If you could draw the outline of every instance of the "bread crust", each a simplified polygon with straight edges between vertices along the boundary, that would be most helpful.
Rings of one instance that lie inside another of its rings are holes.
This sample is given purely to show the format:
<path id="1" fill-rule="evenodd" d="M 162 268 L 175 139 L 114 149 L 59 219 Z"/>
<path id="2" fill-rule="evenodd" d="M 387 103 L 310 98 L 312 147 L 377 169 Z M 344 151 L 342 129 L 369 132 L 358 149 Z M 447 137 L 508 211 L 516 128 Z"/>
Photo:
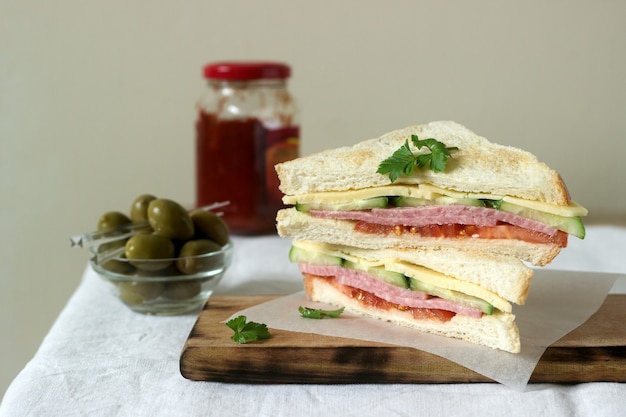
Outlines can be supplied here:
<path id="1" fill-rule="evenodd" d="M 388 185 L 390 181 L 388 176 L 376 173 L 379 164 L 389 157 L 413 135 L 417 135 L 420 139 L 434 138 L 449 146 L 455 146 L 459 148 L 448 161 L 446 172 L 440 173 L 425 169 L 416 169 L 410 177 L 403 176 L 398 179 L 397 184 L 417 184 L 426 183 L 454 191 L 476 193 L 485 193 L 504 196 L 506 195 L 558 205 L 568 205 L 571 197 L 560 175 L 527 151 L 490 142 L 461 125 L 451 121 L 438 121 L 397 130 L 352 146 L 328 150 L 276 165 L 281 190 L 286 196 L 320 192 L 353 190 Z M 424 148 L 419 151 L 411 145 L 412 150 L 416 153 L 429 152 Z"/>
<path id="2" fill-rule="evenodd" d="M 478 319 L 457 314 L 450 321 L 444 322 L 432 319 L 416 319 L 410 312 L 394 309 L 386 310 L 369 305 L 365 305 L 357 300 L 347 296 L 337 289 L 324 278 L 305 274 L 304 279 L 304 285 L 307 298 L 313 301 L 321 302 L 344 307 L 351 312 L 419 330 L 425 332 L 442 336 L 460 339 L 468 342 L 514 353 L 520 352 L 521 346 L 518 329 L 514 321 L 515 315 L 498 311 L 492 315 L 484 315 Z"/>

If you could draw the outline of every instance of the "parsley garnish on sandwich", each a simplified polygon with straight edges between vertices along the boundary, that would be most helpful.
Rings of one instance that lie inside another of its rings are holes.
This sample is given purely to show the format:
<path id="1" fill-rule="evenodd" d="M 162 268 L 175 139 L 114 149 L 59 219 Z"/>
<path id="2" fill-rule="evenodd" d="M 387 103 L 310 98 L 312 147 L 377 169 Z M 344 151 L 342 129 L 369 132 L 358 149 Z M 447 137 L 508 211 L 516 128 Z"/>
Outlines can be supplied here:
<path id="1" fill-rule="evenodd" d="M 458 150 L 458 147 L 447 147 L 441 142 L 433 138 L 423 140 L 419 140 L 418 135 L 411 135 L 412 142 L 418 150 L 425 146 L 432 152 L 416 155 L 411 151 L 408 140 L 390 157 L 381 162 L 376 172 L 382 174 L 388 174 L 392 184 L 402 175 L 411 176 L 415 167 L 423 168 L 427 167 L 436 172 L 442 172 L 446 171 L 447 159 L 451 156 L 450 151 Z"/>

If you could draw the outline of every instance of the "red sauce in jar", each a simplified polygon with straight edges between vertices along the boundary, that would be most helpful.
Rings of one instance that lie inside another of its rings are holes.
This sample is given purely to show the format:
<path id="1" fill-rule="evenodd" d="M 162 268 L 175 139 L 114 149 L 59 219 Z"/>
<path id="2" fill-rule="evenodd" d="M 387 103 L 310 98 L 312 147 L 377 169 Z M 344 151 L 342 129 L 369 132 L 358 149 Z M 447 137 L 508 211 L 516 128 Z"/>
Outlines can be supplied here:
<path id="1" fill-rule="evenodd" d="M 274 168 L 274 164 L 292 159 L 298 156 L 298 146 L 299 128 L 294 126 L 268 130 L 258 119 L 251 117 L 236 119 L 219 120 L 213 115 L 201 110 L 196 125 L 196 163 L 197 205 L 202 206 L 228 200 L 230 204 L 220 209 L 224 214 L 224 219 L 233 233 L 246 234 L 257 234 L 275 232 L 275 219 L 277 210 L 283 207 L 282 194 L 278 189 L 278 179 Z"/>

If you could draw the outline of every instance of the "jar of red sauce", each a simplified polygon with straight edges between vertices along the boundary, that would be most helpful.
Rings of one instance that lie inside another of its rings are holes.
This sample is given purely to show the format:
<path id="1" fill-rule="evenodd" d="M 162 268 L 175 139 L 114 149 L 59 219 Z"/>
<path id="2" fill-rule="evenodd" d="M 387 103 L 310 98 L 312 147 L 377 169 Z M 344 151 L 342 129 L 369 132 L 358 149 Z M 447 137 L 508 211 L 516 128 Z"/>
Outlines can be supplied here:
<path id="1" fill-rule="evenodd" d="M 196 127 L 196 205 L 203 206 L 216 202 L 229 201 L 228 205 L 220 209 L 224 214 L 224 219 L 234 234 L 260 234 L 275 233 L 275 219 L 277 210 L 283 207 L 282 194 L 278 188 L 279 182 L 274 168 L 275 164 L 299 157 L 299 127 L 295 102 L 287 87 L 287 81 L 291 74 L 290 66 L 279 62 L 261 62 L 235 61 L 210 63 L 204 67 L 204 76 L 208 82 L 208 87 L 198 103 L 198 117 Z"/>

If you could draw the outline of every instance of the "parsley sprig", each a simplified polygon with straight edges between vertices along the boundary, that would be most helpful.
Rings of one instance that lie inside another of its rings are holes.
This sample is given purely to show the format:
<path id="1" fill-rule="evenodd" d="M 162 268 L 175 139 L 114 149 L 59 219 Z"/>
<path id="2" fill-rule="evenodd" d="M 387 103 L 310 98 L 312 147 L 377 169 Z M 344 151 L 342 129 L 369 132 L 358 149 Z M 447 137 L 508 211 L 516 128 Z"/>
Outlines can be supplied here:
<path id="1" fill-rule="evenodd" d="M 401 175 L 405 175 L 409 176 L 413 173 L 415 166 L 422 168 L 428 167 L 435 172 L 444 172 L 447 164 L 447 158 L 451 157 L 451 151 L 458 150 L 458 147 L 448 147 L 443 143 L 433 138 L 420 140 L 417 135 L 411 135 L 412 144 L 419 150 L 424 146 L 428 148 L 431 152 L 416 155 L 411 151 L 408 140 L 388 158 L 381 162 L 376 173 L 384 174 L 388 174 L 392 183 L 396 181 Z"/>
<path id="2" fill-rule="evenodd" d="M 316 309 L 305 307 L 300 306 L 298 310 L 302 316 L 302 317 L 307 318 L 315 319 L 332 318 L 338 318 L 343 311 L 346 308 L 342 307 L 340 309 L 334 310 L 328 310 Z"/>
<path id="3" fill-rule="evenodd" d="M 232 319 L 225 324 L 235 332 L 231 338 L 237 343 L 242 344 L 252 341 L 267 339 L 271 337 L 266 325 L 264 324 L 253 322 L 247 322 L 247 317 L 242 315 Z"/>

